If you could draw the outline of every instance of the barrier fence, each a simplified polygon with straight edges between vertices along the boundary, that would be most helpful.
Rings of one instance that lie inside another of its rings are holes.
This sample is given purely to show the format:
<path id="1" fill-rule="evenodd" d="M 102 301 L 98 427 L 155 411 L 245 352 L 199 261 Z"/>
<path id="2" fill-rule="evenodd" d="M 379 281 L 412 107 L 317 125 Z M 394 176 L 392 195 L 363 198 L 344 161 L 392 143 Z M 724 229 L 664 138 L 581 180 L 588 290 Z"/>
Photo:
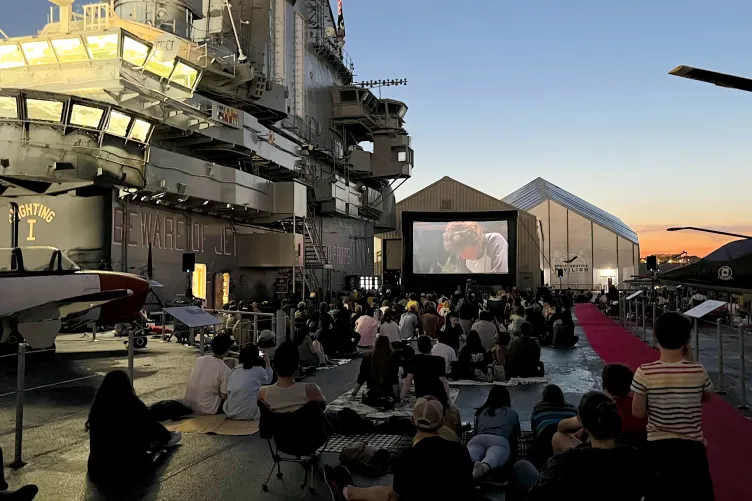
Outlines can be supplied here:
<path id="1" fill-rule="evenodd" d="M 700 319 L 692 318 L 692 335 L 691 344 L 694 358 L 703 364 L 712 376 L 715 372 L 714 384 L 718 394 L 724 395 L 733 390 L 739 401 L 737 408 L 741 410 L 748 410 L 747 398 L 746 343 L 752 330 L 752 324 L 749 316 L 739 318 L 724 314 L 715 314 L 711 313 Z M 682 311 L 681 303 L 659 305 L 643 294 L 627 301 L 627 294 L 620 294 L 619 303 L 619 320 L 622 326 L 643 341 L 657 348 L 657 344 L 653 332 L 657 318 L 666 311 Z M 735 363 L 738 355 L 738 364 Z"/>
<path id="2" fill-rule="evenodd" d="M 15 391 L 0 393 L 0 398 L 9 398 L 15 396 L 15 417 L 13 425 L 14 441 L 14 453 L 11 467 L 18 468 L 24 466 L 23 455 L 23 436 L 25 420 L 24 412 L 28 393 L 50 388 L 58 387 L 88 379 L 105 376 L 99 373 L 49 383 L 27 388 L 27 360 L 30 355 L 35 357 L 56 352 L 54 348 L 45 350 L 30 350 L 26 343 L 19 343 L 17 352 L 0 356 L 0 363 L 6 363 L 16 359 L 16 380 Z M 291 310 L 289 315 L 282 311 L 268 313 L 222 310 L 205 310 L 214 315 L 223 315 L 222 319 L 218 318 L 217 326 L 226 325 L 224 317 L 230 315 L 237 320 L 246 321 L 246 325 L 240 324 L 239 337 L 235 337 L 236 345 L 240 349 L 250 344 L 256 344 L 260 333 L 259 324 L 260 319 L 270 319 L 277 346 L 284 340 L 289 340 L 294 334 L 294 310 Z M 127 344 L 127 371 L 132 383 L 135 384 L 135 359 L 137 352 L 134 341 L 135 329 L 129 329 Z M 199 328 L 199 332 L 189 328 L 188 345 L 196 347 L 196 336 L 199 336 L 198 351 L 200 355 L 204 355 L 206 347 L 206 340 L 223 329 L 216 329 L 212 335 L 204 328 Z M 34 426 L 39 426 L 75 415 L 82 411 L 67 414 L 51 420 L 38 423 Z M 161 326 L 163 336 L 167 322 L 165 313 Z M 91 341 L 97 341 L 97 336 L 93 335 Z M 157 390 L 170 389 L 171 385 Z"/>

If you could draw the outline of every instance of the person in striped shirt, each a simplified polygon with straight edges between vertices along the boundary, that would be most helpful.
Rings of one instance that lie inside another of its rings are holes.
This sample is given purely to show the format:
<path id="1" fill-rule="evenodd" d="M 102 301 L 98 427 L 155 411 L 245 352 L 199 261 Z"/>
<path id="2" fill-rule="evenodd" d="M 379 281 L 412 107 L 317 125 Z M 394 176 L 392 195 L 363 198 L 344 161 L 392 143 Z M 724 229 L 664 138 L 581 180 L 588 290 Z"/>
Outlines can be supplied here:
<path id="1" fill-rule="evenodd" d="M 702 424 L 702 402 L 708 402 L 714 389 L 706 369 L 693 358 L 690 345 L 691 335 L 691 323 L 679 312 L 666 312 L 657 319 L 653 333 L 660 348 L 660 357 L 658 361 L 641 365 L 635 373 L 631 388 L 633 394 L 632 411 L 634 416 L 639 418 L 648 415 L 646 456 L 651 460 L 655 476 L 650 494 L 645 501 L 669 499 L 690 499 L 701 501 L 714 499 L 713 488 L 709 470 Z"/>

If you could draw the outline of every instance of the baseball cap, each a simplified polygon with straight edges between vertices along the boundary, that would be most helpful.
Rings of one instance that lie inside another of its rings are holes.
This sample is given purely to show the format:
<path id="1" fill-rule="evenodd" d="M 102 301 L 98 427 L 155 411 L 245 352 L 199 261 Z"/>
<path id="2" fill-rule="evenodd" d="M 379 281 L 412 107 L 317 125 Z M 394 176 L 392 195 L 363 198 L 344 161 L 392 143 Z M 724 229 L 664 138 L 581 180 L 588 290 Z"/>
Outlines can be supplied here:
<path id="1" fill-rule="evenodd" d="M 274 334 L 271 330 L 265 329 L 260 333 L 258 341 L 269 341 L 273 339 L 274 338 Z"/>
<path id="2" fill-rule="evenodd" d="M 443 420 L 443 407 L 439 400 L 433 397 L 423 397 L 417 399 L 413 412 L 413 423 L 418 429 L 427 430 L 434 430 L 441 427 Z"/>

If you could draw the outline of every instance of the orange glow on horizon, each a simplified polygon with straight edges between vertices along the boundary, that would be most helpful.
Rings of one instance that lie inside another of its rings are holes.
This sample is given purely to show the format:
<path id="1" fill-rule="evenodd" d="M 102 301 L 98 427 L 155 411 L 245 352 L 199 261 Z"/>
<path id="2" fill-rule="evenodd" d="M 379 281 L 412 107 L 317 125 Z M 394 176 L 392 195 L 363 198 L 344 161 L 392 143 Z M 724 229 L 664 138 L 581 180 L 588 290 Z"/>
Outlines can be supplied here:
<path id="1" fill-rule="evenodd" d="M 654 254 L 678 254 L 684 250 L 691 256 L 704 257 L 735 238 L 689 230 L 673 232 L 667 232 L 666 228 L 677 225 L 665 225 L 654 225 L 634 228 L 638 235 L 640 243 L 640 253 L 642 258 Z M 752 226 L 744 227 L 739 226 L 731 228 L 714 227 L 713 229 L 746 235 L 752 235 Z"/>

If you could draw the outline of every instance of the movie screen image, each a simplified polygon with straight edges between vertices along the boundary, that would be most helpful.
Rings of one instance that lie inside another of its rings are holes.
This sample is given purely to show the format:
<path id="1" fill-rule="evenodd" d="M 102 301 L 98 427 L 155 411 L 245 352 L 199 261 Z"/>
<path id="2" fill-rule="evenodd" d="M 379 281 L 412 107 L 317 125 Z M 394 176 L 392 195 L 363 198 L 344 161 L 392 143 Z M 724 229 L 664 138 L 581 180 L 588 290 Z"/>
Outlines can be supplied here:
<path id="1" fill-rule="evenodd" d="M 413 274 L 505 274 L 509 273 L 508 252 L 508 221 L 461 221 L 439 222 L 414 222 L 413 227 Z"/>

